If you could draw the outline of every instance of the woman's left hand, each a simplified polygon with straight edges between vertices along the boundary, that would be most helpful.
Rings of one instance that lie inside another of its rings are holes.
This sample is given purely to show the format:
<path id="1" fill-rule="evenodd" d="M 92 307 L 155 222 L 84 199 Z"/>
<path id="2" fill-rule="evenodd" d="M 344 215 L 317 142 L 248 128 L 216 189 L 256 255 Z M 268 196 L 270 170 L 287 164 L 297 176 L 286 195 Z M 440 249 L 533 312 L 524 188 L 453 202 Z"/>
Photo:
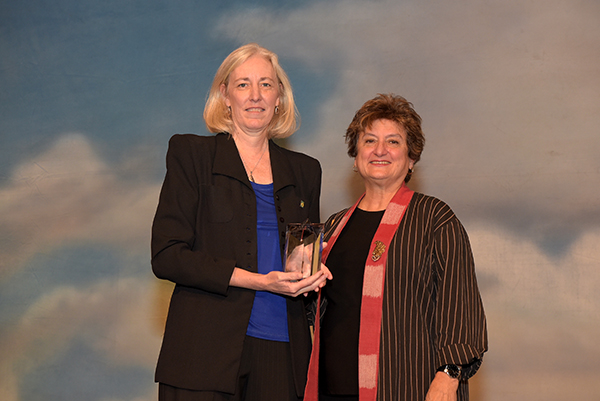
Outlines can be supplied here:
<path id="1" fill-rule="evenodd" d="M 454 379 L 450 377 L 444 372 L 437 372 L 432 382 L 431 383 L 425 399 L 425 401 L 457 401 L 457 392 L 459 383 L 459 379 Z"/>
<path id="2" fill-rule="evenodd" d="M 320 282 L 318 286 L 314 288 L 314 291 L 317 292 L 326 285 L 327 281 L 328 280 L 332 280 L 333 278 L 332 274 L 326 266 L 322 263 L 321 262 L 321 266 L 319 272 L 322 272 L 325 278 L 325 280 L 321 282 Z M 304 292 L 304 296 L 308 296 L 308 292 Z"/>

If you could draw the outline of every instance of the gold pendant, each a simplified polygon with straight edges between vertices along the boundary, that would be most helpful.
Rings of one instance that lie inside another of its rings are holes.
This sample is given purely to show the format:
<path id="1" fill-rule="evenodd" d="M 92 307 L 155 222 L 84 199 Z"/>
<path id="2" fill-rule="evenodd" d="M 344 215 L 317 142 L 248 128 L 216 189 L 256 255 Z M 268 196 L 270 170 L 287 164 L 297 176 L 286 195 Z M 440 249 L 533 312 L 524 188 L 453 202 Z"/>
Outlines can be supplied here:
<path id="1" fill-rule="evenodd" d="M 376 262 L 377 261 L 379 260 L 384 253 L 386 248 L 385 244 L 380 241 L 375 241 L 375 247 L 372 254 L 372 260 Z"/>

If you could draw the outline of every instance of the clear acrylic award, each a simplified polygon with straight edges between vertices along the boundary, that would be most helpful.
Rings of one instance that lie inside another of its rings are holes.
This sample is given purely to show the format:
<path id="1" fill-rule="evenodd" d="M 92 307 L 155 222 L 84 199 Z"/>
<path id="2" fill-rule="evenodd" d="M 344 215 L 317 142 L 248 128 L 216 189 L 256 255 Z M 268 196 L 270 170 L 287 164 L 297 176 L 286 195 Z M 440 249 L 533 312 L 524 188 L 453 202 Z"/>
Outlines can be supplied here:
<path id="1" fill-rule="evenodd" d="M 302 223 L 293 223 L 287 225 L 286 233 L 284 271 L 289 272 L 301 272 L 304 279 L 320 270 L 323 245 L 324 223 L 311 223 L 307 220 Z"/>

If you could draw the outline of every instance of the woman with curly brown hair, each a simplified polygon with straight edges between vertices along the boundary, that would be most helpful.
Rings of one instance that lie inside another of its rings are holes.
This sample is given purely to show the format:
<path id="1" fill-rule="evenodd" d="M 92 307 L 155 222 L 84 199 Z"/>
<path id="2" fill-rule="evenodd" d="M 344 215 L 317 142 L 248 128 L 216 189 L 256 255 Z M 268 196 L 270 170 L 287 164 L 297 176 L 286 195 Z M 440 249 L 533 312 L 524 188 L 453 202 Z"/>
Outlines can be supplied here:
<path id="1" fill-rule="evenodd" d="M 473 257 L 466 231 L 448 205 L 436 198 L 412 191 L 406 186 L 421 155 L 425 143 L 420 117 L 409 102 L 399 96 L 384 94 L 368 101 L 357 111 L 346 133 L 347 153 L 355 159 L 354 170 L 364 179 L 365 193 L 354 205 L 331 216 L 325 225 L 327 246 L 323 253 L 323 260 L 335 278 L 321 292 L 322 302 L 317 305 L 326 305 L 316 330 L 305 400 L 338 401 L 439 401 L 468 399 L 467 381 L 478 369 L 487 346 L 486 320 L 476 280 Z"/>

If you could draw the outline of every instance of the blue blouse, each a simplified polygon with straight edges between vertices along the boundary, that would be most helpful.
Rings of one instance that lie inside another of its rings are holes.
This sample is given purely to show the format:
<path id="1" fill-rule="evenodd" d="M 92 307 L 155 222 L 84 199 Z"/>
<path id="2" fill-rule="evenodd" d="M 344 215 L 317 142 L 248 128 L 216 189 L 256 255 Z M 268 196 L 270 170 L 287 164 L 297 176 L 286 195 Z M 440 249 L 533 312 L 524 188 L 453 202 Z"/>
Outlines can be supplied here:
<path id="1" fill-rule="evenodd" d="M 256 195 L 257 211 L 257 223 L 258 273 L 265 274 L 275 270 L 283 271 L 280 249 L 277 220 L 273 192 L 273 184 L 261 184 L 251 183 Z M 247 331 L 247 335 L 267 340 L 289 342 L 286 301 L 285 297 L 266 291 L 256 291 L 253 307 Z"/>

